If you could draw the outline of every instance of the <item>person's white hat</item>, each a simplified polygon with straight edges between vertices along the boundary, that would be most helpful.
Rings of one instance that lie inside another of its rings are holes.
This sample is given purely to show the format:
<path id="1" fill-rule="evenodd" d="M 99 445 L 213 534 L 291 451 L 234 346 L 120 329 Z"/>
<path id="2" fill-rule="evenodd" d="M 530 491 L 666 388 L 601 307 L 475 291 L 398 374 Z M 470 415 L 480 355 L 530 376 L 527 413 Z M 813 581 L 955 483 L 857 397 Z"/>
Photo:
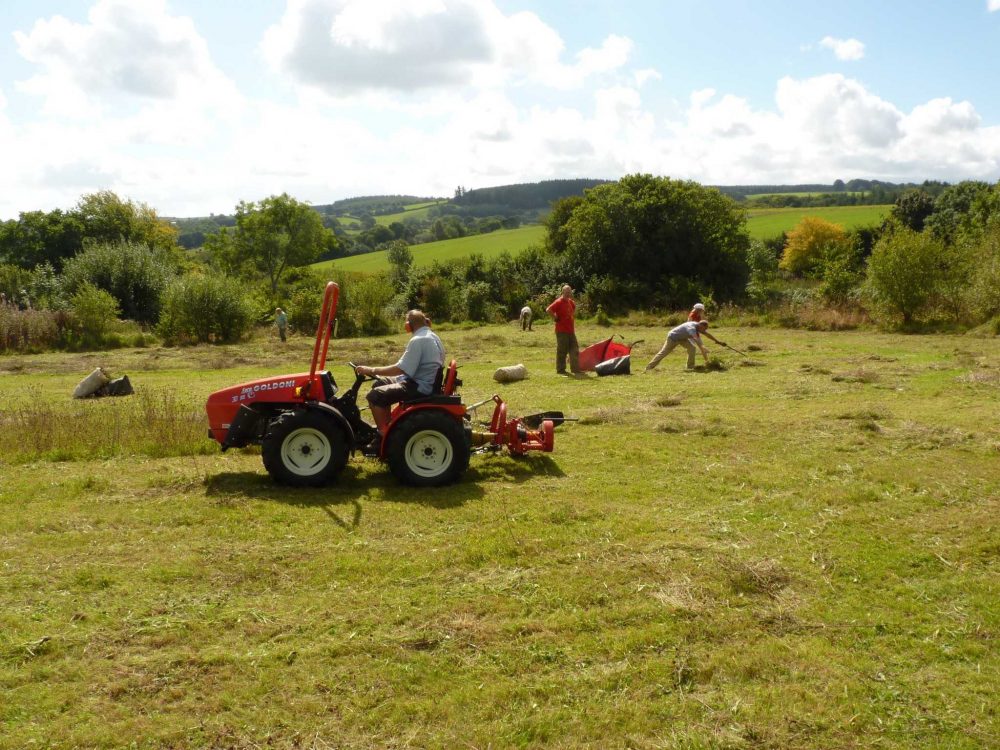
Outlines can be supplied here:
<path id="1" fill-rule="evenodd" d="M 705 308 L 704 304 L 700 303 L 696 303 L 695 305 L 694 303 L 693 309 L 700 310 L 704 310 Z"/>

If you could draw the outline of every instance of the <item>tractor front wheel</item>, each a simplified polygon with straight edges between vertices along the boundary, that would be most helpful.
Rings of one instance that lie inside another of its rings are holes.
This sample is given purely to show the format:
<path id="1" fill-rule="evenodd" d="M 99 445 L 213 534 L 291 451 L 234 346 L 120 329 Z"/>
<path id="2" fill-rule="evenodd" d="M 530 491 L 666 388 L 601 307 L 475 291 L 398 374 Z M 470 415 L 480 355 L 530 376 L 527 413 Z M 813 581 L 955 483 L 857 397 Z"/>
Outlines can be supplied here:
<path id="1" fill-rule="evenodd" d="M 468 468 L 470 449 L 462 423 L 447 413 L 428 410 L 422 410 L 413 414 L 394 427 L 390 433 L 386 453 L 390 469 L 399 480 L 411 486 L 427 487 L 442 486 L 455 481 Z"/>
<path id="2" fill-rule="evenodd" d="M 327 484 L 343 470 L 348 459 L 349 451 L 347 439 L 342 429 L 329 418 L 316 412 L 302 410 L 283 413 L 270 424 L 262 445 L 262 454 L 264 466 L 277 483 L 291 486 L 318 487 Z"/>

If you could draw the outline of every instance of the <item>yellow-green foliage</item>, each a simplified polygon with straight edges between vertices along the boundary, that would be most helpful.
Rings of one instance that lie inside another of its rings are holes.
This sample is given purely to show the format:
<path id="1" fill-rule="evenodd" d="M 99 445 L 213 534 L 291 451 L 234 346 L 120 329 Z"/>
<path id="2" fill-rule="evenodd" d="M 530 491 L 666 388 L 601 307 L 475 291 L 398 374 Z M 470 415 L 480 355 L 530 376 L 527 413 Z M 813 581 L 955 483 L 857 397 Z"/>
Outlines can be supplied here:
<path id="1" fill-rule="evenodd" d="M 800 274 L 813 268 L 827 249 L 845 246 L 847 241 L 846 234 L 842 226 L 833 223 L 817 217 L 806 217 L 789 233 L 780 264 L 781 269 Z"/>

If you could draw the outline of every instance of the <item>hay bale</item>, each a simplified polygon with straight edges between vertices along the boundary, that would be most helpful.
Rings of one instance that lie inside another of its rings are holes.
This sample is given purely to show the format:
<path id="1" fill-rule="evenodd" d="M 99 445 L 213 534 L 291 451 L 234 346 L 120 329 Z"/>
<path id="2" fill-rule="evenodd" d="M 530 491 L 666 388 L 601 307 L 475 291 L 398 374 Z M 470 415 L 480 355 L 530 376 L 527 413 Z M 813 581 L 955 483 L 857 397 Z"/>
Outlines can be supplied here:
<path id="1" fill-rule="evenodd" d="M 73 398 L 79 399 L 88 397 L 94 394 L 101 388 L 110 382 L 110 378 L 101 367 L 98 367 L 86 377 L 78 383 L 73 392 Z"/>
<path id="2" fill-rule="evenodd" d="M 499 368 L 494 372 L 493 379 L 499 383 L 508 383 L 520 381 L 528 377 L 527 369 L 524 364 L 519 364 Z"/>

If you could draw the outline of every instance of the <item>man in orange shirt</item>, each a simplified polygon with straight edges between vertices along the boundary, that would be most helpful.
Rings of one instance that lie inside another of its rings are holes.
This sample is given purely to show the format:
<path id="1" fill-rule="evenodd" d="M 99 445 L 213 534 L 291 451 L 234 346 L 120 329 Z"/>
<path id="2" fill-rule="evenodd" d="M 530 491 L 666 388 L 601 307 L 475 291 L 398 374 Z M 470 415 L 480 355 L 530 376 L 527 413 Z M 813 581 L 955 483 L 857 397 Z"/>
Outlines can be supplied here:
<path id="1" fill-rule="evenodd" d="M 568 354 L 571 373 L 575 375 L 583 374 L 579 367 L 579 347 L 575 334 L 575 314 L 576 304 L 573 298 L 573 289 L 567 284 L 562 287 L 560 296 L 545 309 L 554 319 L 557 345 L 556 362 L 556 368 L 557 374 L 566 374 L 566 359 Z"/>

